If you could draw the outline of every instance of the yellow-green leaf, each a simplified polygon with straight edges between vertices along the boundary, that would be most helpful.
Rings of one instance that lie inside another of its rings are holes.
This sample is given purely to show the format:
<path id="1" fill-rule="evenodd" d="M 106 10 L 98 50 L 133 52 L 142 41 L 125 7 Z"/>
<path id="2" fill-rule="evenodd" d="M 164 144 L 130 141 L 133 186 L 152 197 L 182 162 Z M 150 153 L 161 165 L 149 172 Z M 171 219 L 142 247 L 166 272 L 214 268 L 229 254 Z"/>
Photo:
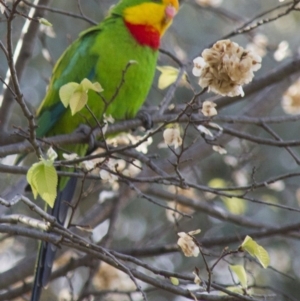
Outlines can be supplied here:
<path id="1" fill-rule="evenodd" d="M 70 83 L 63 85 L 59 90 L 59 95 L 60 99 L 65 107 L 67 108 L 69 106 L 70 100 L 75 91 L 78 89 L 79 85 L 79 84 L 74 82 L 70 82 Z"/>
<path id="2" fill-rule="evenodd" d="M 27 182 L 30 184 L 31 188 L 34 198 L 35 199 L 36 199 L 38 195 L 38 191 L 37 186 L 34 180 L 33 175 L 35 171 L 41 163 L 42 162 L 37 162 L 39 163 L 34 163 L 29 169 L 26 176 Z"/>
<path id="3" fill-rule="evenodd" d="M 230 287 L 226 287 L 226 289 L 232 292 L 243 295 L 244 293 L 242 288 L 238 286 L 228 286 Z M 220 292 L 220 296 L 221 295 L 227 294 L 224 292 Z"/>
<path id="4" fill-rule="evenodd" d="M 244 213 L 245 213 L 246 207 L 246 202 L 242 199 L 241 199 L 234 197 L 231 198 L 227 197 L 221 197 L 221 198 L 229 212 L 230 212 L 233 214 L 240 215 Z"/>
<path id="5" fill-rule="evenodd" d="M 93 89 L 91 89 L 99 93 L 103 91 L 103 89 L 101 85 L 99 84 L 101 83 L 96 82 L 94 83 L 93 84 Z"/>
<path id="6" fill-rule="evenodd" d="M 33 192 L 34 198 L 39 194 L 44 201 L 51 207 L 53 207 L 54 203 L 57 193 L 57 186 L 58 180 L 57 173 L 53 165 L 53 161 L 49 160 L 43 160 L 39 162 L 34 164 L 33 164 L 27 173 L 27 180 L 31 187 Z"/>
<path id="7" fill-rule="evenodd" d="M 78 112 L 86 105 L 88 100 L 88 96 L 86 92 L 82 91 L 83 92 L 76 91 L 71 97 L 69 105 L 70 105 L 70 107 L 72 115 L 74 115 Z"/>
<path id="8" fill-rule="evenodd" d="M 47 19 L 43 18 L 39 18 L 39 23 L 45 25 L 45 26 L 49 26 L 52 27 L 52 25 Z"/>
<path id="9" fill-rule="evenodd" d="M 213 188 L 224 188 L 226 187 L 226 183 L 223 179 L 219 178 L 215 178 L 211 180 L 210 180 L 208 184 L 208 186 L 212 187 Z"/>
<path id="10" fill-rule="evenodd" d="M 265 268 L 269 265 L 270 261 L 269 255 L 267 251 L 249 236 L 246 236 L 243 243 L 242 242 L 241 248 L 245 251 L 246 251 L 252 256 L 257 258 L 258 260 L 262 265 Z"/>
<path id="11" fill-rule="evenodd" d="M 82 86 L 83 91 L 87 91 L 86 92 L 89 90 L 92 90 L 96 92 L 102 92 L 103 90 L 102 86 L 97 82 L 93 83 L 86 78 L 85 78 L 81 81 L 80 85 Z"/>
<path id="12" fill-rule="evenodd" d="M 258 245 L 258 250 L 257 248 L 256 256 L 259 261 L 264 268 L 267 268 L 269 266 L 270 262 L 270 258 L 268 253 L 262 246 Z"/>
<path id="13" fill-rule="evenodd" d="M 157 68 L 161 73 L 158 80 L 158 88 L 162 90 L 166 88 L 172 84 L 176 81 L 179 73 L 179 71 L 178 69 L 171 66 L 157 66 Z M 186 82 L 186 74 L 184 74 L 181 80 L 185 82 Z"/>
<path id="14" fill-rule="evenodd" d="M 245 270 L 243 266 L 241 265 L 231 265 L 229 266 L 233 273 L 234 272 L 238 278 L 239 282 L 240 282 L 242 287 L 246 289 L 247 287 L 247 275 Z"/>
<path id="15" fill-rule="evenodd" d="M 243 250 L 247 251 L 251 256 L 255 257 L 255 253 L 257 248 L 257 244 L 251 237 L 247 235 L 244 240 L 241 246 Z"/>
<path id="16" fill-rule="evenodd" d="M 179 285 L 179 281 L 178 278 L 174 277 L 170 277 L 170 280 L 173 285 L 178 286 Z"/>
<path id="17" fill-rule="evenodd" d="M 88 99 L 88 91 L 91 90 L 98 92 L 104 91 L 103 90 L 101 86 L 98 82 L 93 83 L 87 79 L 85 77 L 81 82 L 80 84 L 73 82 L 71 82 L 67 84 L 62 86 L 59 91 L 59 95 L 62 102 L 65 107 L 71 106 L 70 107 L 71 111 L 73 115 L 80 111 L 87 103 Z"/>

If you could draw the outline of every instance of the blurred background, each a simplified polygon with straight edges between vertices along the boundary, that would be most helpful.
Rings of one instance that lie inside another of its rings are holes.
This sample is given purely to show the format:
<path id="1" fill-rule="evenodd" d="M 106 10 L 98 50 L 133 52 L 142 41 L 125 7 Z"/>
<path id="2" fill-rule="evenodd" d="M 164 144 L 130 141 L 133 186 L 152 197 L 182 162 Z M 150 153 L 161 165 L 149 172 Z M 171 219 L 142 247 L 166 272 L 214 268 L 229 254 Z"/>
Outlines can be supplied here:
<path id="1" fill-rule="evenodd" d="M 180 122 L 180 130 L 183 144 L 177 148 L 165 144 L 162 130 L 156 132 L 144 147 L 143 154 L 176 180 L 146 181 L 157 175 L 141 162 L 135 162 L 141 169 L 132 171 L 127 157 L 121 154 L 113 159 L 131 175 L 145 180 L 143 184 L 134 182 L 135 190 L 125 181 L 86 181 L 72 223 L 91 227 L 92 231 L 83 231 L 76 229 L 84 238 L 97 243 L 104 237 L 111 222 L 114 222 L 114 231 L 107 241 L 101 240 L 108 248 L 123 252 L 144 261 L 152 267 L 181 275 L 179 289 L 204 290 L 189 279 L 197 266 L 201 280 L 208 281 L 207 271 L 202 257 L 186 257 L 177 247 L 178 233 L 201 229 L 196 238 L 202 245 L 208 265 L 212 267 L 226 246 L 231 250 L 237 250 L 246 235 L 250 235 L 267 250 L 270 257 L 270 265 L 266 270 L 252 257 L 243 253 L 229 255 L 220 260 L 213 271 L 212 281 L 225 287 L 234 286 L 238 281 L 229 270 L 228 264 L 242 264 L 247 271 L 249 292 L 258 300 L 264 297 L 269 300 L 299 300 L 300 260 L 299 228 L 300 216 L 299 156 L 300 82 L 300 71 L 292 69 L 293 64 L 299 66 L 300 44 L 300 7 L 287 12 L 294 1 L 260 0 L 181 0 L 181 8 L 172 25 L 162 41 L 161 48 L 171 54 L 160 53 L 158 66 L 185 67 L 190 84 L 178 85 L 167 113 L 180 112 L 201 88 L 198 84 L 198 78 L 192 75 L 193 59 L 216 42 L 229 36 L 231 40 L 262 57 L 262 66 L 257 72 L 244 97 L 229 98 L 207 93 L 196 98 L 199 105 L 206 100 L 216 101 L 218 114 L 214 117 L 205 119 L 199 109 L 193 111 L 203 121 L 195 122 Z M 62 53 L 81 31 L 102 20 L 115 0 L 64 1 L 52 0 L 50 7 L 58 11 L 48 11 L 45 17 L 54 27 L 42 26 L 30 60 L 20 81 L 22 92 L 29 107 L 34 112 L 43 98 L 53 66 Z M 42 300 L 142 300 L 140 293 L 124 294 L 98 294 L 104 290 L 136 291 L 130 278 L 104 264 L 98 269 L 99 260 L 90 260 L 52 281 Z M 0 299 L 5 300 L 1 295 L 22 286 L 24 282 L 31 281 L 38 242 L 34 239 L 0 234 Z M 149 301 L 181 301 L 187 298 L 139 281 L 145 290 Z M 153 86 L 144 107 L 155 111 L 171 87 L 162 90 L 158 88 L 158 80 L 161 72 L 157 71 Z M 63 247 L 59 254 L 63 255 L 57 263 L 58 270 L 69 262 L 85 255 L 74 249 Z M 26 128 L 27 122 L 19 107 L 15 106 L 9 125 Z M 14 174 L 0 173 L 0 187 L 1 192 L 21 178 Z M 17 16 L 13 22 L 13 44 L 18 42 L 25 18 Z M 136 264 L 125 262 L 129 266 L 161 281 L 171 283 L 167 276 L 156 275 Z M 6 210 L 6 214 L 19 213 L 30 215 L 34 214 L 23 203 Z M 8 70 L 5 55 L 0 51 L 0 77 L 4 79 Z M 5 44 L 7 31 L 5 18 L 2 14 L 0 26 L 0 39 Z M 213 133 L 213 141 L 196 129 L 200 123 Z M 29 293 L 24 289 L 18 296 L 19 300 L 28 300 Z M 22 1 L 18 9 L 27 14 L 30 7 Z M 130 134 L 135 137 L 145 135 L 144 129 L 138 129 Z M 13 164 L 11 155 L 1 159 L 1 164 Z M 69 16 L 65 13 L 83 14 L 86 19 Z M 277 141 L 288 141 L 287 145 L 278 145 Z M 221 297 L 220 292 L 213 288 L 213 294 Z M 266 84 L 260 87 L 256 84 L 264 80 Z M 217 195 L 220 191 L 231 196 Z M 242 27 L 243 34 L 236 33 Z M 28 197 L 33 200 L 32 194 L 27 193 Z M 291 228 L 282 231 L 288 224 Z M 43 208 L 42 200 L 37 203 Z M 266 233 L 271 229 L 275 230 L 270 234 Z M 247 25 L 254 28 L 248 31 Z M 210 121 L 218 126 L 212 127 Z M 174 212 L 170 208 L 185 214 Z M 178 64 L 171 56 L 176 57 Z"/>

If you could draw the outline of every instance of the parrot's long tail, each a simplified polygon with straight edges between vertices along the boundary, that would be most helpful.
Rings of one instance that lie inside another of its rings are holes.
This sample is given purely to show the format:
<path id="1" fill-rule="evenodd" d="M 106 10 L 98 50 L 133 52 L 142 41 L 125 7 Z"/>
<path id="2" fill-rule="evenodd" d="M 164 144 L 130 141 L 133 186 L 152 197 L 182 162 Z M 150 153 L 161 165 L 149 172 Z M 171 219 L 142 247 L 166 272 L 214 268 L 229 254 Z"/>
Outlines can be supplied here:
<path id="1" fill-rule="evenodd" d="M 54 244 L 46 242 L 41 242 L 38 254 L 36 266 L 35 277 L 32 290 L 31 301 L 39 301 L 43 287 L 47 285 L 50 279 L 52 267 L 56 254 L 57 248 Z M 75 189 L 77 178 L 70 178 L 62 192 L 58 192 L 55 202 L 54 206 L 48 213 L 55 217 L 59 224 L 63 225 L 66 219 L 69 206 L 70 201 L 71 202 Z"/>

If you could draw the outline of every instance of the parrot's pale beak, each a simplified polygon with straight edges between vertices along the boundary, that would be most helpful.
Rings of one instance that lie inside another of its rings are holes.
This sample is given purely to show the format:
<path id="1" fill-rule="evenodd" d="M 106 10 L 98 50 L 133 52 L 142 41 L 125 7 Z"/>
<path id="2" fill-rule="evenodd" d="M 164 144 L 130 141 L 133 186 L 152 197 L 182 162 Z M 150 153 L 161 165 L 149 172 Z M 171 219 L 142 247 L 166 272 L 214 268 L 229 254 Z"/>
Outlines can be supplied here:
<path id="1" fill-rule="evenodd" d="M 177 14 L 177 10 L 173 5 L 169 4 L 170 5 L 166 6 L 165 11 L 165 22 L 167 23 L 171 21 L 175 16 Z"/>

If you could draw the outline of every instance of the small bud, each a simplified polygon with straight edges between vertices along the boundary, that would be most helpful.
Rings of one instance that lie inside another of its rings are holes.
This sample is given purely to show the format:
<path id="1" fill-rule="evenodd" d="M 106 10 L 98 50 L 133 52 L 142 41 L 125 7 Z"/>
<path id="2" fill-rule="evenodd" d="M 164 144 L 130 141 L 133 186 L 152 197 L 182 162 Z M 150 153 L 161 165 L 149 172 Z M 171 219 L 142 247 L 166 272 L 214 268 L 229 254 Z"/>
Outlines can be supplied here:
<path id="1" fill-rule="evenodd" d="M 54 161 L 58 156 L 57 154 L 52 147 L 50 147 L 47 152 L 47 157 L 52 161 Z"/>

